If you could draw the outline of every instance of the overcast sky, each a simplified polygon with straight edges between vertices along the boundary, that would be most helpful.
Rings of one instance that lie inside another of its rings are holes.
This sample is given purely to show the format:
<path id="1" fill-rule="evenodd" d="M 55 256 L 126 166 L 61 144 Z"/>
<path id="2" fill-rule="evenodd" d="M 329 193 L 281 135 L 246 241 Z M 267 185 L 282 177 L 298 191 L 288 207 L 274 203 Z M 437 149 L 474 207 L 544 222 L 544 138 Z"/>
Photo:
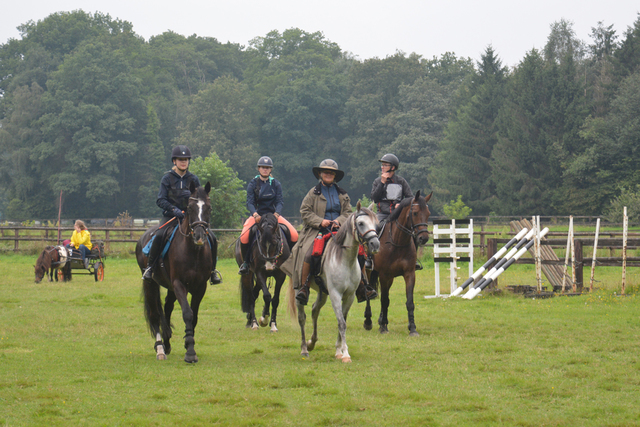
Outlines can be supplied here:
<path id="1" fill-rule="evenodd" d="M 252 38 L 265 35 L 272 30 L 282 31 L 296 27 L 308 32 L 321 31 L 326 38 L 363 60 L 373 57 L 383 58 L 396 52 L 415 53 L 429 59 L 447 52 L 477 60 L 490 43 L 505 65 L 515 66 L 530 49 L 543 47 L 549 33 L 550 24 L 563 18 L 573 22 L 576 35 L 589 44 L 591 29 L 600 21 L 613 26 L 621 40 L 625 31 L 639 18 L 640 2 L 627 0 L 551 0 L 528 1 L 508 0 L 462 1 L 440 0 L 321 0 L 181 0 L 5 0 L 0 11 L 0 44 L 11 38 L 19 38 L 17 26 L 30 20 L 38 21 L 55 12 L 82 9 L 87 12 L 101 12 L 132 23 L 135 32 L 146 39 L 170 30 L 186 36 L 194 34 L 214 38 L 223 43 L 228 41 L 246 46 Z"/>

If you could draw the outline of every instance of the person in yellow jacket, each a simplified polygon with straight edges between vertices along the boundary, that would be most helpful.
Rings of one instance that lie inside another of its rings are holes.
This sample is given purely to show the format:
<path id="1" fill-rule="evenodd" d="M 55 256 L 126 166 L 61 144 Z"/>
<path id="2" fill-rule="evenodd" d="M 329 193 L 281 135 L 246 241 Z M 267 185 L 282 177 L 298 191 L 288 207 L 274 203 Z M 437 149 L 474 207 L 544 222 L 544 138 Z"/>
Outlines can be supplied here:
<path id="1" fill-rule="evenodd" d="M 85 268 L 88 268 L 89 262 L 86 256 L 91 252 L 92 246 L 90 233 L 86 227 L 83 221 L 77 219 L 74 226 L 74 231 L 72 235 L 71 240 L 69 247 L 74 248 L 80 252 L 84 263 Z"/>

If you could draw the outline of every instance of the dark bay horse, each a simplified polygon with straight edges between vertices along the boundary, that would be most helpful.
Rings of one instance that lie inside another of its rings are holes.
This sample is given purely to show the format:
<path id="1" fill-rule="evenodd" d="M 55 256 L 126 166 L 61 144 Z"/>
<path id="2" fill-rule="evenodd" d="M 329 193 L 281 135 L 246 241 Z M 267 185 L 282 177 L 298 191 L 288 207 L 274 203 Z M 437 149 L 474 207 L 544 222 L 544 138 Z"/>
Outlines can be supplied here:
<path id="1" fill-rule="evenodd" d="M 290 257 L 290 249 L 284 232 L 279 225 L 276 216 L 270 212 L 261 217 L 260 222 L 254 226 L 256 233 L 256 240 L 251 249 L 250 268 L 250 273 L 241 276 L 240 280 L 242 309 L 247 315 L 247 326 L 257 331 L 259 323 L 263 327 L 269 325 L 271 332 L 277 332 L 277 313 L 282 285 L 286 279 L 286 275 L 279 267 Z M 256 320 L 255 309 L 255 304 L 261 290 L 263 294 L 264 305 L 260 321 Z M 235 252 L 236 261 L 240 267 L 243 261 L 240 246 L 240 240 L 236 240 Z M 269 290 L 267 278 L 275 278 L 275 287 L 272 295 Z M 268 321 L 271 314 L 271 322 Z"/>
<path id="2" fill-rule="evenodd" d="M 143 280 L 143 290 L 145 315 L 151 334 L 155 340 L 156 355 L 158 360 L 165 360 L 171 349 L 170 339 L 172 335 L 171 326 L 171 316 L 176 299 L 180 305 L 185 326 L 184 344 L 186 349 L 185 361 L 191 363 L 198 361 L 195 349 L 194 331 L 198 321 L 199 306 L 205 294 L 212 267 L 212 249 L 209 242 L 208 235 L 211 207 L 209 197 L 211 186 L 209 182 L 204 187 L 196 187 L 192 182 L 189 190 L 191 192 L 185 217 L 177 227 L 168 251 L 160 266 L 156 266 L 152 281 Z M 136 257 L 142 273 L 146 269 L 147 259 L 142 250 L 159 227 L 151 227 L 138 241 L 136 247 Z M 160 286 L 167 289 L 164 308 L 161 301 Z M 188 294 L 191 294 L 191 305 L 189 305 Z M 167 232 L 167 241 L 171 232 Z"/>
<path id="3" fill-rule="evenodd" d="M 406 305 L 408 313 L 408 327 L 411 336 L 419 335 L 416 329 L 414 314 L 415 307 L 414 303 L 415 267 L 417 256 L 416 241 L 419 246 L 426 244 L 429 238 L 427 223 L 430 213 L 427 203 L 433 194 L 421 198 L 419 190 L 414 197 L 404 199 L 388 218 L 380 236 L 381 249 L 373 259 L 373 266 L 370 276 L 370 283 L 375 286 L 379 280 L 380 288 L 381 311 L 378 321 L 380 334 L 388 332 L 388 323 L 389 291 L 395 277 L 403 276 L 406 289 Z M 372 328 L 370 303 L 368 299 L 366 304 L 364 328 L 368 330 Z"/>
<path id="4" fill-rule="evenodd" d="M 56 273 L 57 270 L 62 272 L 62 277 L 63 281 L 67 281 L 71 280 L 71 272 L 70 265 L 67 261 L 67 250 L 61 246 L 46 246 L 42 253 L 39 256 L 34 267 L 35 269 L 35 283 L 39 283 L 46 275 L 50 282 L 52 282 L 54 278 L 58 282 L 58 276 Z"/>
<path id="5" fill-rule="evenodd" d="M 351 362 L 346 341 L 346 321 L 349 310 L 355 298 L 355 292 L 360 282 L 362 273 L 358 260 L 359 244 L 365 245 L 369 253 L 374 254 L 379 250 L 380 244 L 376 231 L 377 219 L 374 213 L 366 208 L 362 208 L 358 201 L 355 213 L 350 215 L 345 223 L 341 226 L 339 230 L 328 242 L 322 257 L 321 270 L 321 276 L 328 292 L 335 315 L 338 322 L 338 336 L 335 346 L 336 350 L 335 357 L 345 363 Z M 319 291 L 312 308 L 313 332 L 310 340 L 306 341 L 305 334 L 306 315 L 303 307 L 295 298 L 295 289 L 289 289 L 288 305 L 292 314 L 297 313 L 298 320 L 301 330 L 301 357 L 309 357 L 309 351 L 313 350 L 318 339 L 317 329 L 319 312 L 326 302 L 327 294 L 319 290 L 317 284 L 312 283 L 311 287 Z"/>

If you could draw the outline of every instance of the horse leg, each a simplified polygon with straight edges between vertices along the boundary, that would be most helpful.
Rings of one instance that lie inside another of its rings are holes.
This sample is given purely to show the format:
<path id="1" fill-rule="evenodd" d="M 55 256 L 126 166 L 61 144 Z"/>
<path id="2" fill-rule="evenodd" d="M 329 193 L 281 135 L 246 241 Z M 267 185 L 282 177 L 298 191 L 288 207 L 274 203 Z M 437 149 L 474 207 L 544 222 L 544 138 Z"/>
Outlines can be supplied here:
<path id="1" fill-rule="evenodd" d="M 154 345 L 157 360 L 166 360 L 166 356 L 163 345 L 161 331 L 162 306 L 161 304 L 159 287 L 155 282 L 143 281 L 143 288 L 145 316 L 152 336 L 156 341 Z"/>
<path id="2" fill-rule="evenodd" d="M 276 277 L 276 283 L 275 288 L 271 302 L 272 312 L 270 327 L 271 332 L 278 332 L 276 319 L 277 317 L 277 312 L 279 304 L 279 299 L 282 286 L 286 278 L 286 274 L 282 274 L 282 277 Z"/>
<path id="3" fill-rule="evenodd" d="M 318 292 L 318 296 L 316 300 L 313 305 L 312 310 L 313 332 L 311 338 L 307 343 L 307 347 L 310 352 L 315 348 L 315 345 L 318 340 L 318 335 L 317 331 L 318 319 L 321 308 L 325 305 L 327 299 L 327 295 L 319 290 Z"/>
<path id="4" fill-rule="evenodd" d="M 187 297 L 187 292 L 185 287 L 180 280 L 174 278 L 172 283 L 175 295 L 179 304 L 180 304 L 182 310 L 183 320 L 185 324 L 185 329 L 184 344 L 186 351 L 184 360 L 188 363 L 194 363 L 198 361 L 198 359 L 194 348 L 195 344 L 194 335 L 194 328 L 193 324 L 194 316 Z"/>
<path id="5" fill-rule="evenodd" d="M 173 291 L 169 290 L 165 298 L 164 314 L 164 321 L 162 329 L 163 341 L 166 353 L 168 356 L 171 352 L 171 347 L 170 340 L 172 336 L 171 317 L 176 299 L 176 295 Z"/>
<path id="6" fill-rule="evenodd" d="M 381 298 L 380 296 L 381 305 L 381 309 L 380 316 L 378 320 L 379 328 L 379 332 L 383 334 L 388 333 L 388 309 L 390 301 L 389 296 L 389 291 L 391 284 L 384 280 L 380 280 Z"/>
<path id="7" fill-rule="evenodd" d="M 354 295 L 344 297 L 340 295 L 338 295 L 336 291 L 331 291 L 331 301 L 338 324 L 338 336 L 336 342 L 336 351 L 335 355 L 336 359 L 341 359 L 343 363 L 350 363 L 351 359 L 346 341 L 346 323 L 347 317 L 350 307 L 353 303 Z"/>
<path id="8" fill-rule="evenodd" d="M 366 301 L 365 314 L 365 320 L 363 325 L 366 331 L 367 330 L 371 330 L 372 328 L 372 312 L 370 302 L 369 300 Z"/>
<path id="9" fill-rule="evenodd" d="M 261 288 L 263 293 L 263 298 L 264 304 L 262 314 L 259 323 L 261 327 L 266 327 L 269 323 L 270 309 L 271 301 L 272 297 L 270 293 L 266 282 L 267 278 L 263 274 L 259 274 L 258 282 L 261 284 Z"/>
<path id="10" fill-rule="evenodd" d="M 408 327 L 410 336 L 420 336 L 416 329 L 414 314 L 415 309 L 414 298 L 415 276 L 415 271 L 411 271 L 405 273 L 404 277 L 406 285 L 406 304 L 408 315 Z"/>
<path id="11" fill-rule="evenodd" d="M 298 314 L 298 321 L 301 331 L 301 355 L 304 359 L 309 357 L 309 350 L 307 347 L 307 343 L 305 335 L 305 327 L 306 319 L 305 306 L 300 304 L 296 301 L 297 310 Z M 295 289 L 291 288 L 289 292 L 295 292 Z"/>

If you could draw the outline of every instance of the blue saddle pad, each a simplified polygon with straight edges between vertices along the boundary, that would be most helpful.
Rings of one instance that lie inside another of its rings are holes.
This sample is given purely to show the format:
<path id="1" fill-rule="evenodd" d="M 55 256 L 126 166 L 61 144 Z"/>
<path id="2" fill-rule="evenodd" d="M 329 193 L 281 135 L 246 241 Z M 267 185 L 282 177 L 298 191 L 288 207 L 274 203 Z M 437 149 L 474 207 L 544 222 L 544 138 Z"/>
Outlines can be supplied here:
<path id="1" fill-rule="evenodd" d="M 179 227 L 175 227 L 170 237 L 166 243 L 164 248 L 161 254 L 161 260 L 165 256 L 169 248 L 175 234 L 178 228 Z M 145 246 L 142 250 L 143 254 L 148 257 L 150 250 L 151 246 L 156 236 L 154 235 Z"/>

